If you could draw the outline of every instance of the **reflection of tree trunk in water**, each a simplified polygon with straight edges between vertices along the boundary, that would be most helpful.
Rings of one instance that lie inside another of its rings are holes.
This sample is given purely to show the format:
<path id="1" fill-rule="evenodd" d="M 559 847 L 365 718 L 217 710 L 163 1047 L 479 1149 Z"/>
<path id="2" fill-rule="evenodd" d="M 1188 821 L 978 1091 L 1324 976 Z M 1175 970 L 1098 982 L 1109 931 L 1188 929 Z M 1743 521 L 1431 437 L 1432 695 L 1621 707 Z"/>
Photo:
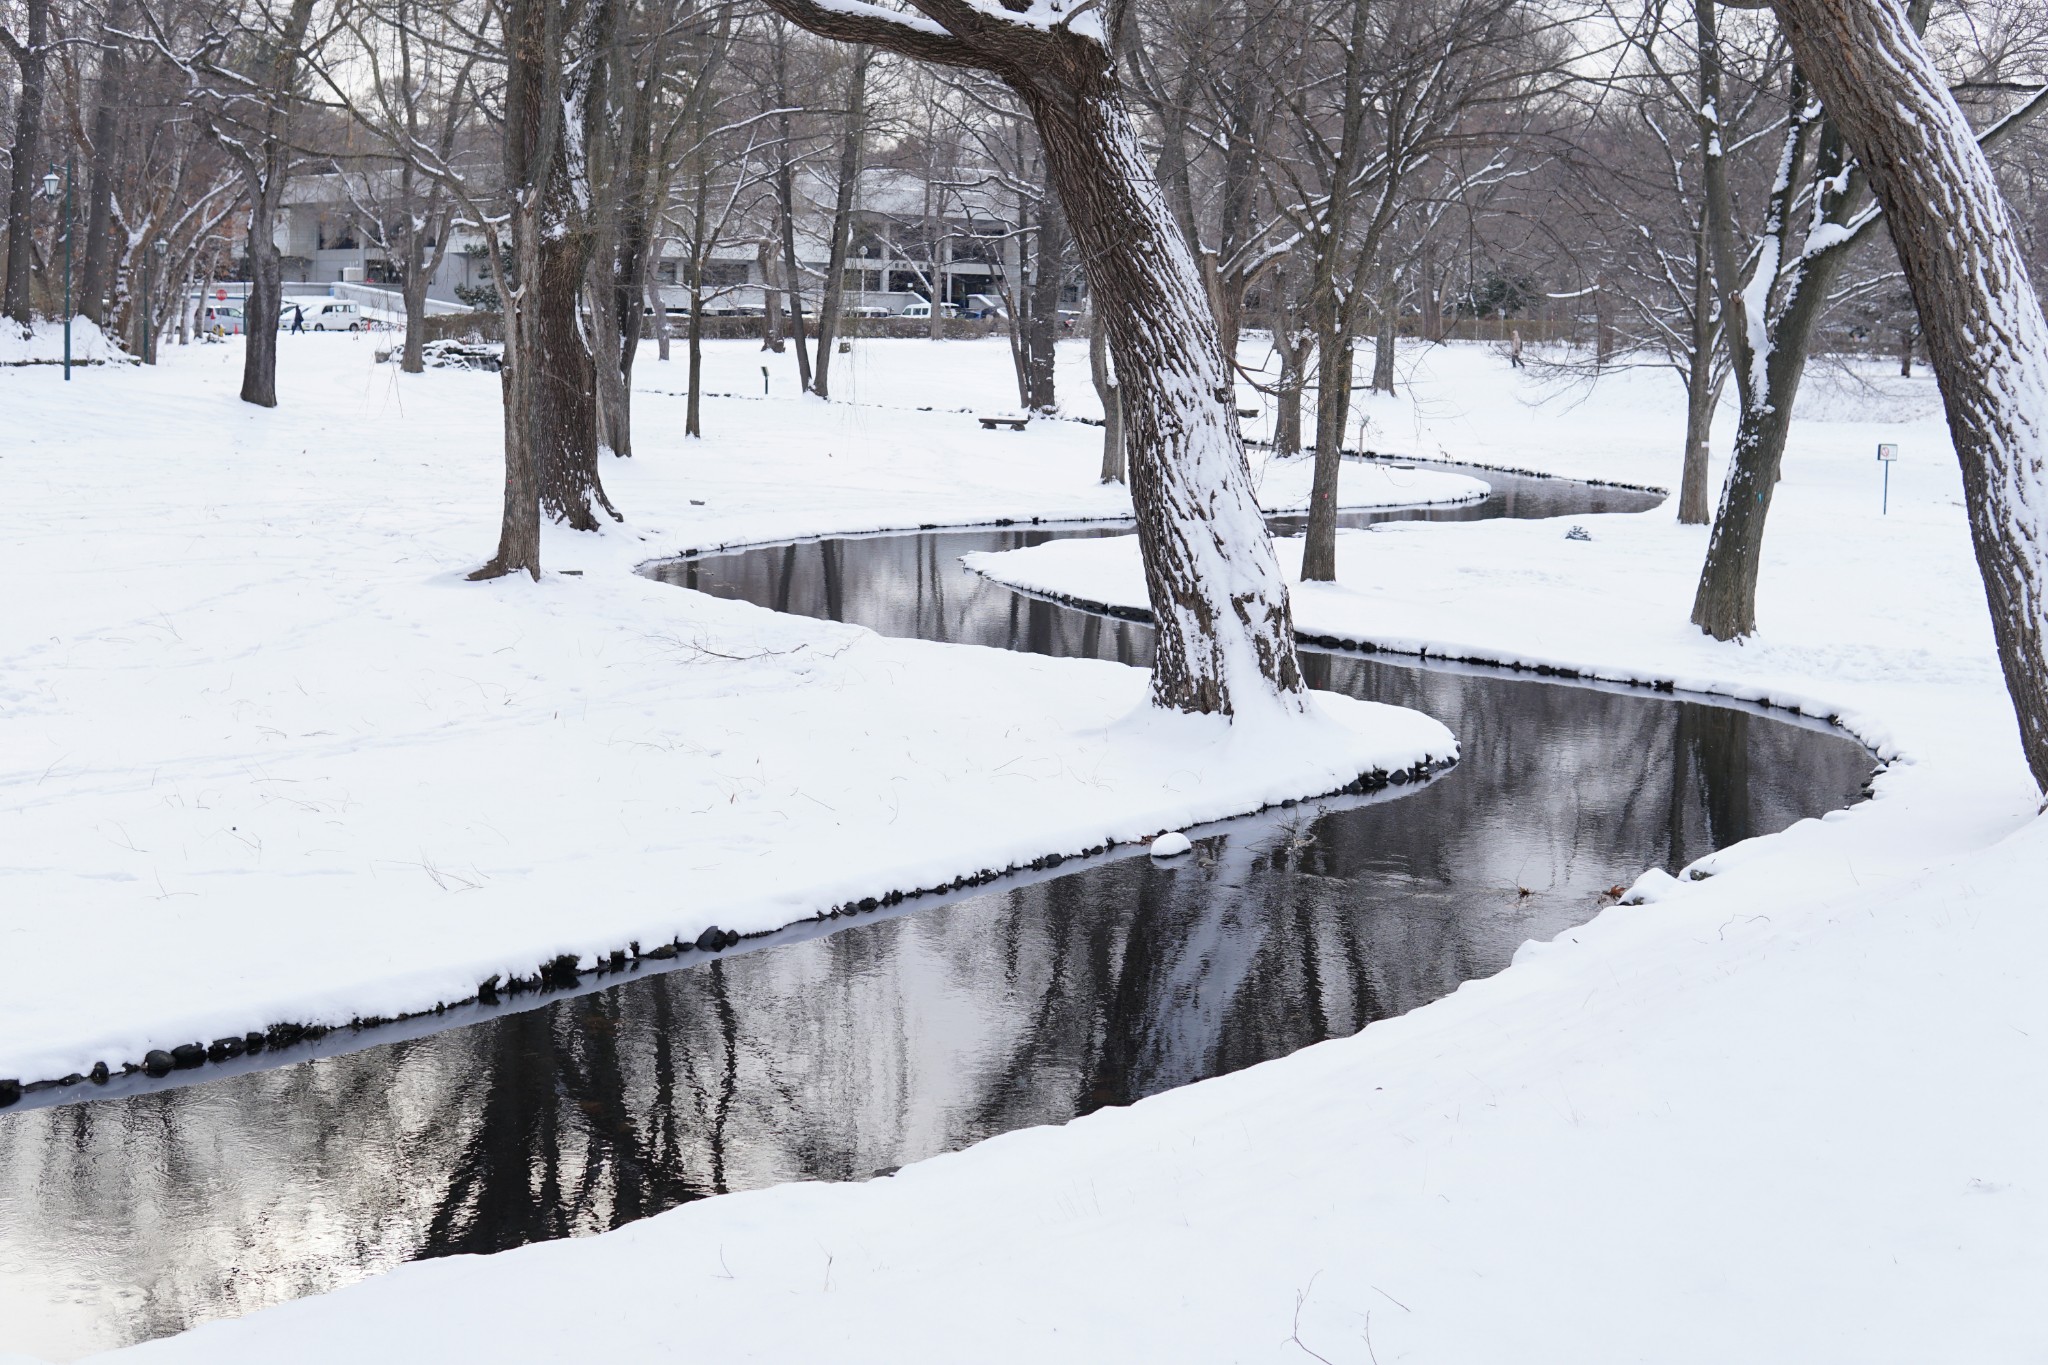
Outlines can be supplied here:
<path id="1" fill-rule="evenodd" d="M 684 1167 L 675 1102 L 676 1075 L 673 1039 L 675 1027 L 671 994 L 673 976 L 658 982 L 652 992 L 655 1089 L 652 1104 L 654 1161 L 664 1170 L 676 1172 L 680 1180 Z"/>
<path id="2" fill-rule="evenodd" d="M 1053 650 L 1054 605 L 1043 599 L 1034 597 L 1028 599 L 1027 612 L 1028 624 L 1026 648 L 1030 653 L 1051 654 Z"/>
<path id="3" fill-rule="evenodd" d="M 785 547 L 783 559 L 776 589 L 775 602 L 775 611 L 787 613 L 789 610 L 790 594 L 797 561 L 798 547 L 793 543 Z"/>
<path id="4" fill-rule="evenodd" d="M 1387 1017 L 1388 1011 L 1382 1000 L 1373 975 L 1372 964 L 1359 937 L 1359 921 L 1355 914 L 1342 914 L 1337 917 L 1339 936 L 1346 965 L 1349 970 L 1352 1000 L 1352 1018 L 1349 1032 L 1355 1033 L 1376 1020 Z"/>
<path id="5" fill-rule="evenodd" d="M 844 621 L 844 588 L 842 574 L 840 541 L 832 540 L 820 543 L 827 617 L 834 622 Z"/>
<path id="6" fill-rule="evenodd" d="M 728 995 L 723 959 L 715 959 L 709 964 L 708 974 L 724 1047 L 724 1070 L 711 1131 L 712 1184 L 714 1194 L 729 1193 L 726 1169 L 726 1135 L 731 1106 L 737 1091 L 737 1030 L 736 1017 Z"/>
<path id="7" fill-rule="evenodd" d="M 1723 848 L 1747 838 L 1753 833 L 1749 804 L 1749 713 L 1689 703 L 1682 705 L 1682 712 L 1689 712 L 1695 737 L 1694 753 L 1701 776 L 1708 832 L 1713 849 Z"/>
<path id="8" fill-rule="evenodd" d="M 419 1258 L 496 1251 L 568 1234 L 562 1211 L 559 1165 L 560 1137 L 554 1047 L 552 1037 L 552 1008 L 505 1014 L 488 1032 L 492 1050 L 481 1115 L 439 1202 L 418 1254 Z"/>
<path id="9" fill-rule="evenodd" d="M 1312 690 L 1331 690 L 1331 680 L 1332 660 L 1330 655 L 1302 649 L 1299 654 L 1305 684 Z"/>
<path id="10" fill-rule="evenodd" d="M 1670 749 L 1672 756 L 1667 805 L 1667 844 L 1665 865 L 1674 873 L 1692 860 L 1687 857 L 1686 816 L 1691 806 L 1691 749 L 1694 741 L 1687 721 L 1688 707 L 1682 704 L 1673 725 Z"/>
<path id="11" fill-rule="evenodd" d="M 1092 613 L 1084 615 L 1080 653 L 1081 657 L 1091 659 L 1100 657 L 1101 617 Z"/>
<path id="12" fill-rule="evenodd" d="M 1106 978 L 1100 996 L 1101 1032 L 1089 1089 L 1080 1097 L 1076 1112 L 1085 1114 L 1105 1106 L 1127 1105 L 1139 1097 L 1138 1074 L 1147 1044 L 1155 1040 L 1157 1022 L 1152 1009 L 1155 982 L 1166 946 L 1161 940 L 1161 924 L 1175 873 L 1156 873 L 1142 878 L 1112 980 Z"/>

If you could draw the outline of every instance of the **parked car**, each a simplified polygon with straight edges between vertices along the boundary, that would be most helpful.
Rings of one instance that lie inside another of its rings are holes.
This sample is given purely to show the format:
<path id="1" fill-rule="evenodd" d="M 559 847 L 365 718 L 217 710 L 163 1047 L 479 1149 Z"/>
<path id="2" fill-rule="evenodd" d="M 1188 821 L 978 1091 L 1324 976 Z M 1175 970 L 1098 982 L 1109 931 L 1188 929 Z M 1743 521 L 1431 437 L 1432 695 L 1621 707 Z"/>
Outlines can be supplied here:
<path id="1" fill-rule="evenodd" d="M 928 319 L 931 315 L 931 303 L 921 299 L 908 304 L 898 316 L 909 318 Z M 959 314 L 959 307 L 951 302 L 941 302 L 940 307 L 942 317 L 950 318 Z"/>
<path id="2" fill-rule="evenodd" d="M 203 334 L 221 337 L 244 334 L 246 327 L 244 310 L 241 303 L 213 302 L 204 306 L 200 329 Z"/>
<path id="3" fill-rule="evenodd" d="M 970 319 L 999 318 L 1007 316 L 1007 311 L 999 298 L 985 294 L 969 294 L 960 308 L 958 315 Z"/>
<path id="4" fill-rule="evenodd" d="M 843 308 L 843 316 L 862 319 L 883 318 L 895 316 L 888 308 L 874 305 L 854 305 Z"/>
<path id="5" fill-rule="evenodd" d="M 355 302 L 347 300 L 287 300 L 281 308 L 280 327 L 287 330 L 293 325 L 295 310 L 302 310 L 304 330 L 325 332 L 340 331 L 357 332 L 369 325 Z"/>

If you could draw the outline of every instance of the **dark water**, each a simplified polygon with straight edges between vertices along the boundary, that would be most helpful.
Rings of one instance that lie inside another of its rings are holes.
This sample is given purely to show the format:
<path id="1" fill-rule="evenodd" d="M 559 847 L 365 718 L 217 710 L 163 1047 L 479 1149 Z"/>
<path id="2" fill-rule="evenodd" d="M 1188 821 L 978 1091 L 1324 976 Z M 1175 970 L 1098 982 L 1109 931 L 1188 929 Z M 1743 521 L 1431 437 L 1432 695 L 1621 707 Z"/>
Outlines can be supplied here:
<path id="1" fill-rule="evenodd" d="M 1506 964 L 1518 944 L 1581 923 L 1648 865 L 1676 868 L 1715 848 L 1854 801 L 1872 763 L 1840 734 L 1733 706 L 1373 658 L 1313 655 L 1316 684 L 1430 712 L 1460 735 L 1464 762 L 1428 787 L 1306 806 L 1215 827 L 1177 867 L 1127 852 L 881 916 L 798 930 L 735 953 L 417 1038 L 369 1033 L 349 1052 L 187 1085 L 0 1114 L 0 1347 L 66 1357 L 338 1286 L 407 1259 L 601 1231 L 694 1198 L 796 1179 L 858 1179 L 1022 1125 L 1054 1122 L 1261 1061 L 1420 1005 Z M 1149 631 L 1018 596 L 958 569 L 959 553 L 1043 540 L 1045 528 L 817 541 L 662 565 L 661 578 L 787 610 L 861 622 L 890 633 L 1144 662 Z M 1490 504 L 1431 516 L 1540 515 L 1640 506 L 1640 495 L 1561 483 L 1512 481 Z"/>

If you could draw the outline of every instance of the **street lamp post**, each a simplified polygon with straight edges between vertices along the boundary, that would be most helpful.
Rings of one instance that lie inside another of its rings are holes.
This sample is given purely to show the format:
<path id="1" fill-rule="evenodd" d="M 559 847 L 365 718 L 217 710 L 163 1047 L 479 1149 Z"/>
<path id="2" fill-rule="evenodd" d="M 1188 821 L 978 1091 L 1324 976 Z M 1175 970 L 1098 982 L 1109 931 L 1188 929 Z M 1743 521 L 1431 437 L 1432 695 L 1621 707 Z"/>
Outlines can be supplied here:
<path id="1" fill-rule="evenodd" d="M 64 381 L 70 382 L 72 362 L 72 279 L 74 216 L 73 183 L 75 168 L 75 153 L 68 156 L 62 181 L 64 241 Z M 59 187 L 58 176 L 54 163 L 42 181 L 46 198 L 55 201 Z"/>

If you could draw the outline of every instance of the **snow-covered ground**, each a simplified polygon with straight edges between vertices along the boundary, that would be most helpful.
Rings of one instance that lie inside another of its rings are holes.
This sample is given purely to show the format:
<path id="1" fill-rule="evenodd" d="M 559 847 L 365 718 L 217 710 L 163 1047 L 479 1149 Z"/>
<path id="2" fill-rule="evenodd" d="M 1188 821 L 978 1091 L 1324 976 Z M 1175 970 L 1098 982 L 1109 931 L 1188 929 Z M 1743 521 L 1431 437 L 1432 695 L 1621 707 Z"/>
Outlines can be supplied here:
<path id="1" fill-rule="evenodd" d="M 61 321 L 39 319 L 26 330 L 10 319 L 0 319 L 0 366 L 55 365 L 61 367 L 65 353 L 64 327 Z M 125 353 L 88 318 L 74 318 L 71 339 L 71 356 L 74 365 L 96 365 L 129 359 Z"/>
<path id="2" fill-rule="evenodd" d="M 1097 483 L 1100 431 L 1069 422 L 987 433 L 968 417 L 785 401 L 712 400 L 704 443 L 681 440 L 681 401 L 650 392 L 637 407 L 639 457 L 604 470 L 626 523 L 603 535 L 551 534 L 543 582 L 464 583 L 493 546 L 502 477 L 496 376 L 376 366 L 368 336 L 287 336 L 274 412 L 239 403 L 240 343 L 165 349 L 162 368 L 0 371 L 9 434 L 0 458 L 0 574 L 12 583 L 0 677 L 1 957 L 42 966 L 0 991 L 0 1078 L 50 1079 L 284 1023 L 339 1024 L 469 998 L 488 977 L 532 976 L 541 962 L 726 931 L 764 931 L 842 904 L 1243 812 L 1453 750 L 1442 726 L 1416 714 L 1330 699 L 1330 725 L 1288 738 L 1143 715 L 1144 675 L 1124 667 L 902 641 L 706 598 L 634 575 L 635 564 L 697 546 L 928 523 L 1128 514 L 1127 494 Z M 1482 496 L 1484 485 L 1454 474 L 1421 485 L 1349 469 L 1343 497 L 1356 504 Z M 981 374 L 1007 350 L 959 343 L 918 363 Z M 1291 469 L 1272 482 L 1284 507 L 1305 482 Z"/>
<path id="3" fill-rule="evenodd" d="M 1712 855 L 1691 878 L 1522 954 L 1512 969 L 1359 1035 L 1056 1128 L 1019 1131 L 861 1185 L 794 1185 L 695 1203 L 604 1236 L 410 1265 L 355 1287 L 134 1349 L 144 1360 L 311 1361 L 442 1357 L 668 1359 L 1547 1361 L 2041 1361 L 2048 1338 L 2031 1286 L 2048 1279 L 2048 994 L 2040 990 L 2048 845 L 1997 674 L 1933 384 L 1817 374 L 1795 430 L 1764 572 L 1761 638 L 1744 647 L 1700 642 L 1683 624 L 1703 536 L 1668 525 L 1669 512 L 1581 519 L 1590 541 L 1557 522 L 1399 527 L 1346 538 L 1342 585 L 1301 595 L 1303 627 L 1400 644 L 1722 687 L 1831 709 L 1896 757 L 1865 805 Z M 1670 486 L 1676 482 L 1676 388 L 1665 376 L 1618 375 L 1588 394 L 1554 394 L 1479 346 L 1418 353 L 1403 396 L 1372 405 L 1431 454 L 1456 435 L 1521 467 Z M 344 571 L 287 586 L 318 617 L 323 581 L 404 579 L 409 604 L 445 591 L 490 504 L 408 457 L 387 464 L 443 508 L 413 517 L 347 502 L 329 461 L 292 466 L 308 487 L 277 503 L 301 538 L 353 546 Z M 740 502 L 744 459 L 789 482 L 795 526 L 826 519 L 836 494 L 851 525 L 910 495 L 909 482 L 869 494 L 854 476 L 816 495 L 769 434 L 714 440 L 721 497 Z M 525 650 L 568 613 L 499 600 L 403 624 Z M 1005 569 L 1110 599 L 1127 567 L 1113 542 L 1009 560 Z M 132 601 L 122 644 L 72 645 L 109 674 L 171 660 L 175 639 Z M 662 477 L 649 457 L 616 481 L 623 500 L 672 544 L 714 534 L 709 512 L 653 514 Z M 838 408 L 803 414 L 837 459 L 888 441 L 877 413 Z M 549 581 L 582 617 L 628 591 L 603 545 L 583 583 Z M 171 678 L 212 727 L 275 722 L 236 715 L 237 696 L 279 709 L 283 689 L 200 692 Z M 153 544 L 152 567 L 194 541 L 173 517 L 152 532 L 133 515 L 112 529 Z M 38 515 L 79 517 L 78 493 L 120 501 L 109 482 L 35 493 Z M 963 406 L 1002 402 L 1003 369 L 948 375 Z M 1901 443 L 1888 517 L 1877 516 L 1876 440 Z M 367 620 L 361 658 L 420 647 L 388 621 Z M 430 385 L 405 386 L 413 417 L 458 440 Z M 536 678 L 512 695 L 535 728 L 557 689 Z M 1031 500 L 1031 488 L 931 489 L 931 499 Z M 694 601 L 666 608 L 707 634 L 740 628 Z M 50 600 L 25 640 L 57 633 L 67 602 Z M 209 540 L 200 551 L 228 563 L 261 543 Z M 394 681 L 428 699 L 447 694 L 417 667 Z M 80 563 L 48 598 L 90 598 Z M 451 702 L 414 720 L 465 724 Z M 392 519 L 404 536 L 338 529 Z M 484 808 L 492 820 L 518 814 L 502 792 Z M 236 751 L 261 772 L 254 733 Z M 213 670 L 257 668 L 254 650 Z M 516 792 L 556 781 L 530 769 Z M 156 586 L 130 569 L 130 598 Z"/>

